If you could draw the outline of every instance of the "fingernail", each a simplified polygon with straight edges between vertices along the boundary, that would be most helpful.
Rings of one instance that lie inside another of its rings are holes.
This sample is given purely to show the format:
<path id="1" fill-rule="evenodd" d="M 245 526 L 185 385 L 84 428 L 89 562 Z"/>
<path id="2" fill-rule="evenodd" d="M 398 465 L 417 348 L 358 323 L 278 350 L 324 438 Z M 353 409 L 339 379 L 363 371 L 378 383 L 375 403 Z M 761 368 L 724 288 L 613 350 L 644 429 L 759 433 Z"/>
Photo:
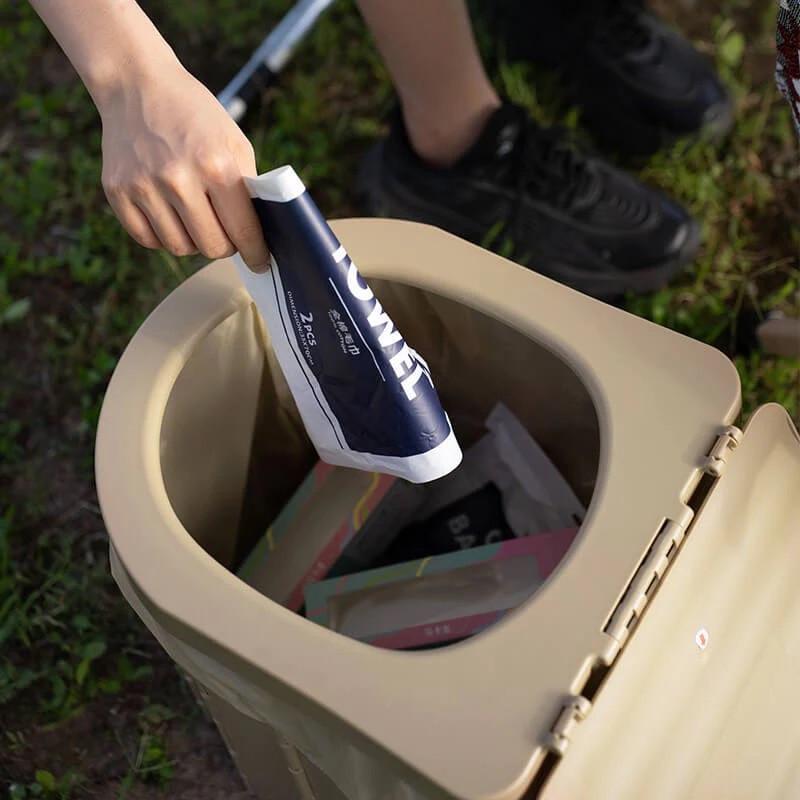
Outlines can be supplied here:
<path id="1" fill-rule="evenodd" d="M 269 267 L 269 262 L 264 263 L 259 265 L 254 266 L 250 266 L 251 271 L 257 274 L 262 274 L 268 271 Z"/>

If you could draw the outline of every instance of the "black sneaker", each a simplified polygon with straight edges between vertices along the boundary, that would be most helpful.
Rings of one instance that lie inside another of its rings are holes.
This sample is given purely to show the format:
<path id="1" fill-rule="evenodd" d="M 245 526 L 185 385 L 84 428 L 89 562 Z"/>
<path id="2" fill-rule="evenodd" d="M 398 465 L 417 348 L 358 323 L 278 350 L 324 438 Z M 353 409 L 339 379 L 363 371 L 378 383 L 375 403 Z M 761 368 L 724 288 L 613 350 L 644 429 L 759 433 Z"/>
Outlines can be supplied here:
<path id="1" fill-rule="evenodd" d="M 505 0 L 491 5 L 499 35 L 505 40 L 510 57 L 536 62 L 557 71 L 564 80 L 570 99 L 582 108 L 582 121 L 601 145 L 621 154 L 644 157 L 684 136 L 700 136 L 719 140 L 733 125 L 733 103 L 710 63 L 684 38 L 646 10 L 641 0 L 560 0 L 546 4 L 528 0 Z"/>
<path id="2" fill-rule="evenodd" d="M 438 169 L 425 163 L 413 152 L 398 114 L 388 138 L 370 150 L 362 166 L 358 187 L 369 214 L 427 222 L 484 246 L 490 246 L 546 275 L 596 297 L 617 297 L 628 291 L 645 292 L 660 288 L 695 255 L 699 242 L 699 227 L 681 206 L 601 160 L 582 154 L 556 131 L 539 128 L 522 109 L 508 103 L 493 114 L 473 148 L 452 168 Z"/>

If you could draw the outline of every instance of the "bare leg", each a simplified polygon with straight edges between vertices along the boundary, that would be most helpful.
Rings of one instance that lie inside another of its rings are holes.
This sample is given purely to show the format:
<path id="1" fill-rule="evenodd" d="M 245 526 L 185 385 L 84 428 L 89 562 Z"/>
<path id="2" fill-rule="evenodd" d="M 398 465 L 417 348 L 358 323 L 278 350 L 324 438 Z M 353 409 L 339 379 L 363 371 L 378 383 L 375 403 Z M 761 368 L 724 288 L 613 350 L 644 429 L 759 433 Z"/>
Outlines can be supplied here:
<path id="1" fill-rule="evenodd" d="M 406 127 L 413 147 L 420 157 L 437 166 L 447 166 L 455 162 L 476 140 L 489 116 L 501 103 L 485 72 L 478 52 L 464 0 L 358 0 L 363 15 L 370 28 L 394 81 L 401 103 Z"/>

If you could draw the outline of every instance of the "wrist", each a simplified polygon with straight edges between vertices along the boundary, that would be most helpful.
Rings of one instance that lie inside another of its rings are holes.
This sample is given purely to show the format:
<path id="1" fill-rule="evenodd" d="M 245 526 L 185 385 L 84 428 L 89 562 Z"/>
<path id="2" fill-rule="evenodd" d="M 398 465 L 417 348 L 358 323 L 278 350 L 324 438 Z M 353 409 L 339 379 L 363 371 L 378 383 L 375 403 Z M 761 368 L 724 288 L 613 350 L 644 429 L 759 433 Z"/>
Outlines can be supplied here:
<path id="1" fill-rule="evenodd" d="M 121 96 L 133 90 L 144 88 L 159 81 L 169 80 L 171 74 L 181 73 L 184 69 L 171 49 L 165 42 L 162 51 L 157 53 L 149 52 L 144 60 L 133 54 L 117 53 L 112 56 L 102 55 L 95 57 L 80 70 L 82 78 L 98 110 L 101 114 Z"/>

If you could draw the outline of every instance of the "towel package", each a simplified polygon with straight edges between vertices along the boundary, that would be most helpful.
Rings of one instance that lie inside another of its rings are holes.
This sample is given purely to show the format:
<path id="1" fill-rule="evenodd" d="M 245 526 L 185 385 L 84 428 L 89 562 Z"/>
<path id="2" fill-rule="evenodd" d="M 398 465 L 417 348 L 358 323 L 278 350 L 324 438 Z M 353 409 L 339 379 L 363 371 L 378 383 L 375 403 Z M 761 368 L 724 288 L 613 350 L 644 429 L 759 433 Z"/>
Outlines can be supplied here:
<path id="1" fill-rule="evenodd" d="M 246 181 L 272 256 L 270 269 L 260 275 L 249 270 L 237 253 L 235 258 L 240 276 L 266 323 L 275 352 L 308 433 L 322 460 L 331 464 L 385 473 L 417 483 L 432 481 L 451 472 L 461 462 L 461 451 L 449 420 L 440 403 L 427 363 L 403 338 L 320 213 L 292 166 L 285 166 Z"/>

